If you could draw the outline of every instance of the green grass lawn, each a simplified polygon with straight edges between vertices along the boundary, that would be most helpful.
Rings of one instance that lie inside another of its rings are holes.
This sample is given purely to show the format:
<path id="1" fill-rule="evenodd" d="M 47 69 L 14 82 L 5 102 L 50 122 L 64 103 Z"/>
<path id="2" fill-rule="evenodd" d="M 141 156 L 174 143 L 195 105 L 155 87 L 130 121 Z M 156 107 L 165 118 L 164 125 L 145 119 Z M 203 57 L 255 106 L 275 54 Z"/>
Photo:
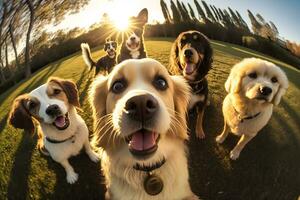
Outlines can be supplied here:
<path id="1" fill-rule="evenodd" d="M 214 52 L 214 60 L 213 67 L 208 76 L 211 104 L 206 110 L 204 122 L 204 128 L 207 136 L 205 140 L 197 140 L 190 125 L 191 137 L 188 143 L 190 151 L 189 160 L 189 166 L 191 187 L 195 193 L 204 199 L 285 199 L 289 200 L 297 198 L 300 194 L 300 99 L 300 71 L 289 65 L 257 52 L 231 44 L 212 41 Z M 56 76 L 75 80 L 80 91 L 80 99 L 84 112 L 80 112 L 91 131 L 92 125 L 91 110 L 87 100 L 87 92 L 92 79 L 87 68 L 83 62 L 80 52 L 48 65 L 28 79 L 18 84 L 0 96 L 0 199 L 78 199 L 82 198 L 91 199 L 103 199 L 103 179 L 100 173 L 100 165 L 91 162 L 85 154 L 72 158 L 71 163 L 79 174 L 79 180 L 75 185 L 70 185 L 66 182 L 64 169 L 48 157 L 43 157 L 36 148 L 36 136 L 27 136 L 21 131 L 6 125 L 7 115 L 13 100 L 16 96 L 30 91 L 46 81 L 49 76 Z M 290 82 L 290 86 L 280 105 L 275 108 L 274 113 L 269 123 L 246 147 L 237 161 L 230 161 L 229 152 L 234 146 L 238 138 L 232 135 L 221 145 L 217 145 L 214 140 L 215 136 L 222 130 L 223 122 L 221 107 L 222 101 L 225 95 L 224 83 L 232 66 L 245 57 L 260 57 L 271 61 L 279 65 L 287 74 Z M 171 46 L 174 39 L 167 39 L 157 38 L 146 41 L 148 56 L 157 59 L 167 66 Z M 97 58 L 104 53 L 100 47 L 93 50 L 93 57 Z M 194 121 L 192 116 L 189 121 Z"/>

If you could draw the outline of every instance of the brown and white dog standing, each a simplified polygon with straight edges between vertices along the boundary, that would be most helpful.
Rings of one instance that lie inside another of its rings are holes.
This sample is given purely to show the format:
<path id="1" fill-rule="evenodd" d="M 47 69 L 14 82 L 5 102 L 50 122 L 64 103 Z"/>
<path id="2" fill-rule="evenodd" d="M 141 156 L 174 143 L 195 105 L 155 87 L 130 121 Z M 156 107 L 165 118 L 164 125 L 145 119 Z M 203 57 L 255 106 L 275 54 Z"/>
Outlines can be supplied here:
<path id="1" fill-rule="evenodd" d="M 65 168 L 67 181 L 68 183 L 72 184 L 77 181 L 78 177 L 73 168 L 68 161 L 70 157 L 79 154 L 80 150 L 84 147 L 86 152 L 92 161 L 97 162 L 99 158 L 97 154 L 93 152 L 90 146 L 89 139 L 88 129 L 83 119 L 77 114 L 76 107 L 79 107 L 78 92 L 75 84 L 71 81 L 55 78 L 50 78 L 47 82 L 29 93 L 17 97 L 14 101 L 9 117 L 9 123 L 17 128 L 23 129 L 28 132 L 33 133 L 34 131 L 34 121 L 38 123 L 38 135 L 40 136 L 38 144 L 41 149 L 42 153 L 50 155 L 54 161 L 58 162 Z"/>
<path id="2" fill-rule="evenodd" d="M 94 119 L 94 136 L 93 143 L 98 147 L 102 147 L 104 151 L 101 160 L 102 169 L 105 177 L 107 190 L 106 199 L 119 200 L 153 200 L 198 199 L 192 192 L 188 181 L 189 177 L 188 173 L 187 150 L 185 143 L 187 138 L 186 113 L 190 94 L 188 85 L 182 77 L 169 75 L 165 67 L 155 60 L 146 58 L 144 59 L 131 59 L 118 64 L 108 76 L 99 76 L 92 85 L 90 93 L 90 101 L 93 109 Z"/>
<path id="3" fill-rule="evenodd" d="M 205 108 L 208 103 L 208 84 L 206 78 L 207 73 L 211 67 L 212 61 L 212 56 L 213 52 L 209 41 L 206 36 L 201 33 L 197 31 L 188 31 L 186 32 L 182 32 L 177 38 L 173 44 L 171 51 L 170 60 L 170 70 L 172 74 L 179 74 L 183 75 L 188 82 L 192 90 L 192 96 L 188 106 L 189 110 L 195 108 L 197 113 L 196 128 L 195 132 L 198 138 L 204 138 L 205 134 L 203 130 L 203 117 Z"/>
<path id="4" fill-rule="evenodd" d="M 132 17 L 130 18 L 130 22 L 131 26 L 129 28 L 128 32 L 123 39 L 121 47 L 120 52 L 117 59 L 118 63 L 128 59 L 137 59 L 146 58 L 147 56 L 146 51 L 144 45 L 144 31 L 145 25 L 148 21 L 148 11 L 145 7 L 143 10 L 141 10 L 137 17 Z"/>

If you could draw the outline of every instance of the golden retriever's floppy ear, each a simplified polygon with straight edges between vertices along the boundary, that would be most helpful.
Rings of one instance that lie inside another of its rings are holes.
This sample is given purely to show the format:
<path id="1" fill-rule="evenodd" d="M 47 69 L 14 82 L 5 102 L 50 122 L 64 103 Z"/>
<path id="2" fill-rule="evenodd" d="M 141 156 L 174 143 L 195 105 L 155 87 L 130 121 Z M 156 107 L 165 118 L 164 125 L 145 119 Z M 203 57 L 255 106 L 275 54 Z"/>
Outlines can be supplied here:
<path id="1" fill-rule="evenodd" d="M 25 105 L 26 102 L 28 98 L 27 95 L 21 95 L 14 100 L 10 113 L 9 112 L 8 123 L 10 124 L 16 128 L 24 129 L 25 131 L 31 133 L 31 135 L 34 131 L 34 124 L 30 114 L 29 113 Z"/>
<path id="2" fill-rule="evenodd" d="M 89 100 L 92 107 L 93 112 L 94 124 L 94 133 L 92 141 L 93 146 L 101 147 L 105 148 L 108 143 L 109 138 L 110 134 L 103 134 L 105 133 L 107 129 L 105 129 L 106 124 L 107 120 L 104 116 L 107 114 L 106 111 L 106 101 L 108 92 L 108 88 L 107 81 L 108 83 L 108 78 L 107 76 L 99 75 L 92 84 L 90 89 L 89 96 Z"/>
<path id="3" fill-rule="evenodd" d="M 143 24 L 146 24 L 148 21 L 148 12 L 147 8 L 143 8 L 145 9 L 142 9 L 139 13 L 137 17 Z"/>
<path id="4" fill-rule="evenodd" d="M 187 109 L 190 98 L 191 92 L 190 93 L 190 88 L 185 79 L 181 76 L 171 76 L 172 81 L 173 79 L 174 87 L 174 98 L 173 96 L 174 101 L 175 111 L 175 116 L 173 116 L 177 119 L 175 124 L 176 130 L 176 134 L 182 139 L 188 139 L 187 128 L 186 117 L 187 113 Z"/>
<path id="5" fill-rule="evenodd" d="M 62 79 L 54 77 L 50 77 L 48 80 L 48 82 L 54 82 L 60 86 L 64 91 L 68 99 L 69 103 L 76 107 L 80 107 L 78 92 L 77 85 L 76 87 L 75 83 L 69 80 Z"/>
<path id="6" fill-rule="evenodd" d="M 279 72 L 278 76 L 279 74 L 278 78 L 279 86 L 277 93 L 274 96 L 272 102 L 273 100 L 274 105 L 278 105 L 280 103 L 281 99 L 281 98 L 285 93 L 288 87 L 288 80 L 286 74 L 280 69 L 279 68 Z"/>
<path id="7" fill-rule="evenodd" d="M 242 82 L 242 79 L 244 75 L 238 71 L 240 70 L 237 69 L 237 65 L 232 68 L 230 73 L 225 83 L 225 90 L 229 93 L 238 93 L 240 91 Z"/>

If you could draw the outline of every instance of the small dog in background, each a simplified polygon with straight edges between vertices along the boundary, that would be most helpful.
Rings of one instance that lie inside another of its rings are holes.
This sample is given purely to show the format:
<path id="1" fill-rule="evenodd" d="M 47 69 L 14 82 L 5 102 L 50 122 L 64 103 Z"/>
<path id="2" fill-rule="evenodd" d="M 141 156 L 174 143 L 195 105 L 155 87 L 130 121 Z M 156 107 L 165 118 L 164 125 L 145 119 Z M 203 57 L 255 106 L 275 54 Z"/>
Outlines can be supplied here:
<path id="1" fill-rule="evenodd" d="M 128 59 L 137 59 L 146 58 L 147 56 L 144 45 L 144 33 L 145 25 L 148 21 L 148 10 L 144 7 L 139 13 L 137 17 L 132 17 L 130 18 L 130 22 L 131 26 L 129 30 L 129 35 L 126 34 L 125 38 L 123 39 L 121 47 L 120 52 L 117 59 L 118 63 Z"/>
<path id="2" fill-rule="evenodd" d="M 81 46 L 83 58 L 87 66 L 92 70 L 93 67 L 97 68 L 96 69 L 95 75 L 96 75 L 101 71 L 99 70 L 103 70 L 107 73 L 111 73 L 110 72 L 116 64 L 116 58 L 117 42 L 110 39 L 106 39 L 106 41 L 104 45 L 104 50 L 106 53 L 106 55 L 102 57 L 96 62 L 93 61 L 90 50 L 89 45 L 86 43 L 82 43 Z"/>
<path id="3" fill-rule="evenodd" d="M 239 141 L 230 153 L 230 158 L 235 161 L 239 156 L 241 151 L 250 140 L 255 137 L 260 130 L 266 125 L 271 117 L 273 110 L 273 105 L 278 105 L 282 97 L 285 93 L 288 87 L 288 80 L 284 72 L 277 66 L 270 62 L 256 58 L 247 58 L 237 64 L 232 68 L 229 76 L 225 84 L 225 88 L 228 93 L 223 102 L 224 128 L 222 133 L 216 137 L 216 143 L 223 143 L 227 136 L 229 131 L 241 137 Z"/>
<path id="4" fill-rule="evenodd" d="M 29 93 L 18 96 L 14 101 L 11 111 L 9 115 L 8 122 L 16 128 L 24 129 L 26 131 L 32 133 L 34 132 L 34 122 L 38 123 L 38 135 L 39 137 L 38 146 L 43 154 L 51 156 L 53 160 L 61 164 L 65 169 L 67 182 L 71 184 L 75 183 L 78 179 L 78 175 L 68 161 L 70 157 L 79 154 L 80 150 L 84 147 L 86 152 L 92 161 L 96 162 L 99 160 L 98 156 L 91 148 L 89 141 L 89 134 L 87 126 L 81 116 L 77 114 L 76 107 L 80 107 L 79 102 L 78 92 L 75 84 L 71 81 L 55 78 L 50 78 L 47 82 Z"/>
<path id="5" fill-rule="evenodd" d="M 204 138 L 205 134 L 203 130 L 203 121 L 204 111 L 208 103 L 208 85 L 206 77 L 210 68 L 211 69 L 213 52 L 208 38 L 201 33 L 197 31 L 188 31 L 186 32 L 182 32 L 177 38 L 173 44 L 170 55 L 170 72 L 173 74 L 179 74 L 183 75 L 188 82 L 192 90 L 192 94 L 191 99 L 189 105 L 189 110 L 196 109 L 197 114 L 196 125 L 196 130 L 195 130 L 197 138 Z"/>

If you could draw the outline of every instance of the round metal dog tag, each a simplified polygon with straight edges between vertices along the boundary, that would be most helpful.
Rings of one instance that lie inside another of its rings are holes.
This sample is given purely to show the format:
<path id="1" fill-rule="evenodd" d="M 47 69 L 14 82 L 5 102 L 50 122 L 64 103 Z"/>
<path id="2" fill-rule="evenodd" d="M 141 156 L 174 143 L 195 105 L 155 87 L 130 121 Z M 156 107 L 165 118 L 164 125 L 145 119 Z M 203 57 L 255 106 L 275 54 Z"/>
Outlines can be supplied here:
<path id="1" fill-rule="evenodd" d="M 153 174 L 147 174 L 149 175 L 145 178 L 144 183 L 144 188 L 147 194 L 154 196 L 155 195 L 159 194 L 163 189 L 163 182 L 161 178 Z"/>

